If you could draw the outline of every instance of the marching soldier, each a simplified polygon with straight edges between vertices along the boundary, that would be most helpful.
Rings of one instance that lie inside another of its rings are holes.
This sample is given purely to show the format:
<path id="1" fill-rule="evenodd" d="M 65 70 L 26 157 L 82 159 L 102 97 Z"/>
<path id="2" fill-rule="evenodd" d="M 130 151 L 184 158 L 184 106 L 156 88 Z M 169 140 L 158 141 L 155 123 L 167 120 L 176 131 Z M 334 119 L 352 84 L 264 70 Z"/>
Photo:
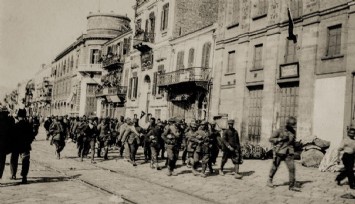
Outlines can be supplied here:
<path id="1" fill-rule="evenodd" d="M 216 122 L 214 121 L 213 120 L 210 124 L 210 136 L 212 140 L 211 143 L 212 144 L 211 151 L 211 155 L 210 159 L 212 164 L 215 165 L 216 163 L 217 158 L 219 153 L 219 148 L 220 148 L 218 144 L 221 139 L 221 137 L 220 133 L 216 128 Z"/>
<path id="2" fill-rule="evenodd" d="M 49 134 L 49 129 L 52 123 L 52 121 L 51 117 L 47 117 L 44 123 L 44 125 L 43 125 L 46 131 L 46 140 L 49 140 L 50 135 Z"/>
<path id="3" fill-rule="evenodd" d="M 197 131 L 197 126 L 195 122 L 192 122 L 188 131 L 186 134 L 186 141 L 187 161 L 187 167 L 190 168 L 192 164 L 193 166 L 194 161 L 193 156 L 194 158 L 194 153 L 198 144 L 195 141 L 198 134 Z"/>
<path id="4" fill-rule="evenodd" d="M 242 164 L 241 146 L 240 145 L 239 138 L 237 130 L 233 127 L 234 123 L 234 120 L 229 120 L 227 121 L 228 125 L 228 129 L 224 131 L 223 136 L 223 140 L 224 144 L 226 147 L 224 150 L 222 158 L 220 171 L 220 175 L 224 176 L 224 171 L 223 173 L 224 166 L 228 160 L 229 159 L 231 159 L 234 165 L 234 169 L 235 177 L 236 179 L 240 179 L 243 177 L 242 176 L 239 172 L 239 165 Z"/>
<path id="5" fill-rule="evenodd" d="M 160 170 L 160 168 L 158 164 L 158 155 L 160 147 L 160 140 L 162 140 L 161 136 L 162 132 L 160 127 L 156 124 L 155 120 L 156 119 L 152 117 L 150 120 L 150 125 L 148 129 L 148 134 L 147 132 L 146 136 L 149 140 L 149 142 L 151 150 L 151 165 L 150 163 L 151 168 L 155 168 L 158 170 Z"/>
<path id="6" fill-rule="evenodd" d="M 17 114 L 17 121 L 14 126 L 14 145 L 12 149 L 11 159 L 10 162 L 10 166 L 12 177 L 10 178 L 15 179 L 16 179 L 16 175 L 18 166 L 18 159 L 20 155 L 22 159 L 22 168 L 21 173 L 22 179 L 22 183 L 25 184 L 27 183 L 27 176 L 29 171 L 30 163 L 30 158 L 31 144 L 33 141 L 35 136 L 33 131 L 33 127 L 30 124 L 26 119 L 26 110 L 24 109 L 20 109 Z"/>
<path id="7" fill-rule="evenodd" d="M 355 184 L 354 173 L 353 168 L 354 170 L 355 152 L 355 129 L 351 127 L 348 131 L 348 137 L 343 139 L 338 150 L 340 156 L 340 152 L 344 152 L 344 153 L 341 159 L 343 163 L 345 168 L 336 178 L 337 184 L 340 185 L 342 180 L 346 177 L 348 178 L 348 182 L 350 189 L 355 189 Z M 338 158 L 338 162 L 340 162 L 340 158 Z"/>
<path id="8" fill-rule="evenodd" d="M 77 146 L 78 151 L 77 154 L 79 158 L 81 157 L 81 153 L 83 148 L 83 136 L 82 134 L 83 130 L 87 123 L 86 117 L 85 115 L 80 119 L 80 123 L 79 121 L 77 128 L 75 130 Z"/>
<path id="9" fill-rule="evenodd" d="M 212 163 L 210 158 L 211 156 L 211 151 L 212 145 L 214 141 L 208 129 L 208 123 L 203 121 L 201 130 L 198 131 L 198 133 L 201 137 L 202 141 L 200 145 L 201 147 L 201 155 L 199 155 L 199 159 L 201 159 L 202 165 L 202 172 L 201 176 L 204 177 L 208 176 L 207 175 L 206 172 L 207 166 L 211 175 L 213 172 Z"/>
<path id="10" fill-rule="evenodd" d="M 86 157 L 87 152 L 89 152 L 90 147 L 91 149 L 91 163 L 94 163 L 95 147 L 95 146 L 97 131 L 96 127 L 94 123 L 94 119 L 93 118 L 89 118 L 88 123 L 83 127 L 81 135 L 82 135 L 83 149 L 82 147 L 81 154 L 81 160 L 82 162 L 85 155 Z"/>
<path id="11" fill-rule="evenodd" d="M 123 137 L 126 141 L 124 142 L 128 144 L 128 146 L 127 150 L 131 151 L 130 152 L 130 160 L 133 166 L 137 166 L 136 161 L 136 155 L 138 147 L 140 143 L 140 138 L 142 130 L 142 129 L 138 124 L 138 119 L 134 117 L 133 122 L 128 122 L 129 127 L 126 130 Z"/>
<path id="12" fill-rule="evenodd" d="M 97 129 L 99 133 L 98 142 L 99 140 L 99 147 L 97 152 L 97 156 L 100 157 L 101 157 L 101 150 L 103 147 L 105 152 L 104 155 L 104 160 L 108 160 L 108 150 L 109 142 L 111 139 L 110 118 L 106 118 L 105 120 L 101 120 L 103 121 L 98 125 Z"/>
<path id="13" fill-rule="evenodd" d="M 176 125 L 176 122 L 174 118 L 170 118 L 172 119 L 169 119 L 168 124 L 165 129 L 163 135 L 162 133 L 162 137 L 165 142 L 166 149 L 167 153 L 168 169 L 168 171 L 167 175 L 169 176 L 173 175 L 174 176 L 178 175 L 174 172 L 175 166 L 176 168 L 176 163 L 179 151 L 179 145 L 180 135 L 181 133 L 179 129 Z"/>
<path id="14" fill-rule="evenodd" d="M 62 117 L 61 116 L 59 117 L 54 119 L 49 131 L 49 134 L 52 135 L 51 145 L 54 144 L 56 148 L 56 151 L 57 159 L 60 159 L 60 154 L 63 149 L 64 149 L 65 145 L 65 136 L 64 129 L 61 122 L 62 121 Z"/>
<path id="15" fill-rule="evenodd" d="M 275 174 L 281 162 L 281 161 L 285 161 L 288 168 L 289 174 L 289 190 L 295 191 L 299 191 L 295 185 L 295 175 L 294 152 L 294 148 L 296 136 L 296 132 L 295 127 L 297 123 L 295 117 L 289 117 L 286 122 L 286 126 L 279 129 L 274 132 L 269 140 L 274 146 L 273 148 L 274 156 L 271 170 L 270 171 L 269 178 L 267 182 L 267 186 L 274 187 L 272 181 Z"/>

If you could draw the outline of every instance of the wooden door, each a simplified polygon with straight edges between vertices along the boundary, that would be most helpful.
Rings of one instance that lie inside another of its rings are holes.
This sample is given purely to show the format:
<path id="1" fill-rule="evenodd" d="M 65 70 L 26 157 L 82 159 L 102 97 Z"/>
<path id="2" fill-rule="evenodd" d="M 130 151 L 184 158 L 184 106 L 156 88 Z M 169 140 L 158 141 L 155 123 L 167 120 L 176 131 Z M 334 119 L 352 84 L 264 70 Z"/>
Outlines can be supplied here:
<path id="1" fill-rule="evenodd" d="M 248 124 L 248 140 L 253 143 L 259 143 L 260 141 L 261 132 L 262 118 L 262 111 L 263 95 L 262 97 L 263 92 L 263 88 L 262 86 L 259 86 L 255 87 L 249 88 L 249 104 L 248 111 L 249 109 Z"/>

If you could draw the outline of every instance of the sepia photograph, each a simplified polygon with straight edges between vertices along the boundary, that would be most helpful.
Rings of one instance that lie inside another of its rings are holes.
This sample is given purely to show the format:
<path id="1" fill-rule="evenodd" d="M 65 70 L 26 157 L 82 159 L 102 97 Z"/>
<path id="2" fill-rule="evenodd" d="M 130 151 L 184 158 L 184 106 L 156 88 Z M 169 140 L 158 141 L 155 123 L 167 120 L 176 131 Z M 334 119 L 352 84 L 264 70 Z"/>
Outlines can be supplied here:
<path id="1" fill-rule="evenodd" d="M 342 204 L 355 204 L 355 0 L 0 0 L 0 204 Z"/>

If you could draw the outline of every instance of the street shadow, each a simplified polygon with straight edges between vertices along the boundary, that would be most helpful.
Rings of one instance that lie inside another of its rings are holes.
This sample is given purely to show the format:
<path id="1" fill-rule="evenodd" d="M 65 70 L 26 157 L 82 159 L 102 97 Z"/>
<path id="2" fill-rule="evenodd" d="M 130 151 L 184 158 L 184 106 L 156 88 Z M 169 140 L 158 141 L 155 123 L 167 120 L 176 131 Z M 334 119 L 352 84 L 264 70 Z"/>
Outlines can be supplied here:
<path id="1" fill-rule="evenodd" d="M 62 176 L 58 177 L 28 177 L 28 181 L 26 185 L 31 184 L 42 183 L 62 182 L 69 181 L 75 179 L 81 176 L 81 174 L 76 174 L 78 175 L 75 175 L 67 177 Z M 16 179 L 19 181 L 17 182 L 13 182 L 0 184 L 0 187 L 8 187 L 21 185 L 25 185 L 21 183 L 21 179 Z"/>
<path id="2" fill-rule="evenodd" d="M 346 199 L 355 199 L 355 196 L 354 195 L 350 193 L 346 193 L 346 194 L 340 196 L 341 198 Z"/>
<path id="3" fill-rule="evenodd" d="M 176 174 L 180 175 L 187 174 L 191 174 L 192 172 L 192 170 L 184 170 Z"/>
<path id="4" fill-rule="evenodd" d="M 297 181 L 295 182 L 295 186 L 299 188 L 302 188 L 304 184 L 308 183 L 312 183 L 314 181 L 305 180 L 307 181 Z M 274 185 L 275 187 L 284 186 L 288 186 L 289 184 L 289 182 L 285 182 L 281 184 L 278 184 Z"/>
<path id="5" fill-rule="evenodd" d="M 254 171 L 247 171 L 245 172 L 238 172 L 243 176 L 250 176 L 254 174 L 256 172 Z"/>

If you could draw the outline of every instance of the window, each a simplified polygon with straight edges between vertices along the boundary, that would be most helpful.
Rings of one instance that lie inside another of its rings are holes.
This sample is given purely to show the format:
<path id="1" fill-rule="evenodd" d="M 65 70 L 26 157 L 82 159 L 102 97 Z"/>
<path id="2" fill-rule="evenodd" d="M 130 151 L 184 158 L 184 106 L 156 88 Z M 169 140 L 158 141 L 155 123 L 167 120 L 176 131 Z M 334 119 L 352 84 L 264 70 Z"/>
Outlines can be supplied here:
<path id="1" fill-rule="evenodd" d="M 262 69 L 262 53 L 263 45 L 261 44 L 257 45 L 255 45 L 254 52 L 254 69 Z"/>
<path id="2" fill-rule="evenodd" d="M 179 51 L 177 55 L 177 69 L 184 69 L 184 51 Z"/>
<path id="3" fill-rule="evenodd" d="M 194 50 L 195 52 L 194 48 L 190 48 L 189 52 L 188 61 L 188 67 L 193 67 L 194 63 Z"/>
<path id="4" fill-rule="evenodd" d="M 163 9 L 161 15 L 161 30 L 166 30 L 168 26 L 168 18 L 169 8 L 169 4 L 165 4 L 163 7 Z"/>
<path id="5" fill-rule="evenodd" d="M 152 95 L 155 96 L 157 92 L 157 84 L 158 72 L 154 72 L 153 79 L 153 80 Z"/>
<path id="6" fill-rule="evenodd" d="M 90 59 L 90 63 L 93 64 L 97 64 L 99 60 L 99 50 L 97 49 L 93 49 L 91 50 Z"/>
<path id="7" fill-rule="evenodd" d="M 201 67 L 205 68 L 209 68 L 210 55 L 211 49 L 211 44 L 212 43 L 208 42 L 203 45 L 202 58 Z"/>
<path id="8" fill-rule="evenodd" d="M 256 3 L 255 5 L 254 3 L 254 7 L 256 7 L 256 11 L 254 15 L 254 19 L 256 19 L 260 17 L 263 17 L 267 15 L 268 7 L 268 0 L 257 0 Z"/>
<path id="9" fill-rule="evenodd" d="M 141 29 L 141 24 L 142 20 L 140 19 L 139 18 L 136 22 L 136 30 Z"/>
<path id="10" fill-rule="evenodd" d="M 327 52 L 327 56 L 333 56 L 341 54 L 341 25 L 335 25 L 337 26 L 329 27 L 328 30 L 328 41 Z"/>
<path id="11" fill-rule="evenodd" d="M 71 58 L 70 65 L 71 71 L 74 66 L 74 60 L 72 55 Z"/>
<path id="12" fill-rule="evenodd" d="M 293 18 L 294 19 L 298 18 L 302 16 L 303 7 L 302 0 L 289 0 L 290 2 L 290 11 Z"/>
<path id="13" fill-rule="evenodd" d="M 228 9 L 227 22 L 227 26 L 230 26 L 235 25 L 239 23 L 239 9 L 240 1 L 238 0 L 229 0 Z"/>
<path id="14" fill-rule="evenodd" d="M 227 73 L 234 73 L 235 71 L 235 65 L 236 67 L 235 62 L 236 58 L 235 57 L 235 51 L 232 51 L 228 53 L 228 62 L 227 69 Z"/>
<path id="15" fill-rule="evenodd" d="M 131 99 L 136 99 L 138 95 L 138 77 L 132 77 L 131 79 L 130 77 L 129 88 L 128 93 L 129 95 L 127 96 Z"/>
<path id="16" fill-rule="evenodd" d="M 289 63 L 296 62 L 298 61 L 297 56 L 296 50 L 297 48 L 297 44 L 291 39 L 287 39 L 286 53 L 285 56 L 285 63 Z"/>

